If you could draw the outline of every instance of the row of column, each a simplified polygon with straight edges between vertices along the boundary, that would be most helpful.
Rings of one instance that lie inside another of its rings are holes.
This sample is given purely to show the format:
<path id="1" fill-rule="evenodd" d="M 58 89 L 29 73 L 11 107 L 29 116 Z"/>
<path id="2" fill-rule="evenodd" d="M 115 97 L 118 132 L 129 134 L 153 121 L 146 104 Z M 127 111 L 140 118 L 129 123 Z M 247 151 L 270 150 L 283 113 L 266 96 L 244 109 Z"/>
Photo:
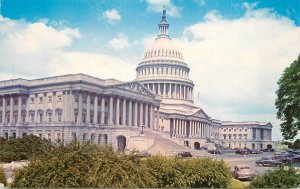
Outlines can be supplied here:
<path id="1" fill-rule="evenodd" d="M 205 123 L 203 122 L 190 120 L 178 119 L 175 118 L 171 120 L 171 129 L 172 127 L 171 135 L 177 137 L 209 137 L 211 132 L 211 126 L 207 123 Z"/>
<path id="2" fill-rule="evenodd" d="M 143 127 L 156 129 L 158 127 L 159 111 L 159 107 L 145 102 L 140 101 L 136 101 L 129 99 L 117 96 L 99 96 L 95 95 L 94 98 L 94 103 L 93 122 L 98 123 L 99 112 L 100 114 L 100 124 L 102 125 L 109 124 L 107 125 L 124 126 Z M 79 93 L 79 97 L 78 112 L 79 110 L 78 118 L 78 122 L 82 123 L 83 108 L 82 104 L 82 93 Z M 89 93 L 87 96 L 86 109 L 90 110 L 90 103 L 91 97 Z M 86 111 L 86 122 L 89 123 L 91 122 L 90 117 L 90 112 L 91 111 Z M 100 103 L 101 108 L 100 113 L 98 110 L 98 99 L 101 99 L 101 105 Z M 108 118 L 107 122 L 105 118 Z"/>
<path id="3" fill-rule="evenodd" d="M 176 98 L 180 99 L 193 100 L 193 87 L 191 87 L 186 85 L 171 83 L 147 83 L 149 84 L 144 84 L 145 87 L 153 91 L 158 95 L 168 98 Z"/>
<path id="4" fill-rule="evenodd" d="M 10 124 L 14 123 L 14 98 L 16 97 L 18 98 L 17 109 L 18 114 L 17 117 L 17 123 L 21 123 L 22 104 L 22 95 L 8 95 L 8 99 L 7 96 L 3 96 L 2 101 L 2 123 L 4 123 L 6 119 L 6 112 L 9 111 L 9 118 L 10 118 L 8 123 Z M 9 103 L 9 110 L 7 110 L 7 105 L 6 107 L 7 101 L 6 103 L 7 98 L 10 102 Z"/>
<path id="5" fill-rule="evenodd" d="M 149 68 L 139 69 L 137 72 L 137 77 L 140 78 L 146 76 L 164 75 L 170 75 L 179 76 L 187 79 L 189 78 L 189 74 L 188 70 L 178 68 L 164 67 L 151 67 L 153 68 Z"/>

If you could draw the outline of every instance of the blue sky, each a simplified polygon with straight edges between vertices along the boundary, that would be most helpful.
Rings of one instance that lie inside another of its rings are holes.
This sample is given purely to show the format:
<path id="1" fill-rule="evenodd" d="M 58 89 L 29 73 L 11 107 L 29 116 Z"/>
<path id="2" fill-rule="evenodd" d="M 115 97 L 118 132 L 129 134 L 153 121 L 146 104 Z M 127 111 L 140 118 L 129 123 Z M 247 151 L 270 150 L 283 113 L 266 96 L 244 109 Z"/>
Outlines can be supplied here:
<path id="1" fill-rule="evenodd" d="M 211 117 L 222 120 L 245 121 L 270 121 L 274 126 L 273 139 L 281 139 L 279 126 L 280 121 L 276 119 L 276 110 L 274 103 L 276 96 L 277 82 L 282 72 L 300 53 L 300 0 L 263 0 L 259 1 L 243 0 L 98 0 L 2 0 L 0 23 L 0 80 L 16 78 L 16 77 L 33 78 L 80 72 L 102 78 L 114 78 L 125 81 L 135 79 L 135 69 L 141 58 L 143 52 L 159 32 L 157 25 L 161 18 L 162 6 L 167 5 L 167 19 L 170 25 L 169 33 L 178 47 L 182 50 L 185 60 L 191 68 L 190 77 L 195 82 L 195 103 L 204 109 Z"/>

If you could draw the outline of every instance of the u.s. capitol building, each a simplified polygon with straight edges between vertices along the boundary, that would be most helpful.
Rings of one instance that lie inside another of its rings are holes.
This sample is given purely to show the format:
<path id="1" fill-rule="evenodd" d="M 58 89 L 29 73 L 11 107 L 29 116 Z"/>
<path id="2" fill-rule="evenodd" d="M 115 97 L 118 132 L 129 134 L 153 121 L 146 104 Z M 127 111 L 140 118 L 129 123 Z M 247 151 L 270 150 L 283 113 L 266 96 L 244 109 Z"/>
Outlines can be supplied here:
<path id="1" fill-rule="evenodd" d="M 152 44 L 145 50 L 141 61 L 136 68 L 137 74 L 136 80 L 129 82 L 123 82 L 112 79 L 105 80 L 83 74 L 65 75 L 31 80 L 21 79 L 15 79 L 0 82 L 0 137 L 8 138 L 13 137 L 20 137 L 31 134 L 54 141 L 58 139 L 68 142 L 75 140 L 82 141 L 91 141 L 101 144 L 109 144 L 120 150 L 128 149 L 147 150 L 155 147 L 157 151 L 181 149 L 185 148 L 198 149 L 202 146 L 216 146 L 220 145 L 231 148 L 273 148 L 271 139 L 272 127 L 271 123 L 253 122 L 223 122 L 209 117 L 201 108 L 194 105 L 194 83 L 189 77 L 190 68 L 184 60 L 181 52 L 174 44 L 168 33 L 169 24 L 166 19 L 166 10 L 163 10 L 162 20 L 159 24 L 159 34 Z"/>

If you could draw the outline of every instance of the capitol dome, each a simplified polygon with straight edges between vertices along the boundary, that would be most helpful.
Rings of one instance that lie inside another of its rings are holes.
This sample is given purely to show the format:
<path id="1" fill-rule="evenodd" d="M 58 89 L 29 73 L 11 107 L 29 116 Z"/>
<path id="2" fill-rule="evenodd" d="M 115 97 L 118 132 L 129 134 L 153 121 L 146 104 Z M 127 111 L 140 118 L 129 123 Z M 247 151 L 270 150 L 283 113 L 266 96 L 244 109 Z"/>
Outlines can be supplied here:
<path id="1" fill-rule="evenodd" d="M 175 60 L 179 61 L 183 61 L 183 57 L 182 54 L 178 48 L 176 47 L 171 38 L 167 37 L 157 37 L 153 43 L 145 50 L 144 55 L 142 61 L 152 60 L 167 59 Z"/>
<path id="2" fill-rule="evenodd" d="M 164 9 L 161 21 L 158 25 L 159 29 L 159 33 L 157 37 L 147 49 L 145 50 L 141 61 L 136 69 L 137 73 L 137 80 L 141 83 L 147 88 L 151 90 L 158 95 L 163 99 L 164 99 L 162 103 L 166 102 L 170 100 L 181 102 L 193 102 L 193 90 L 194 84 L 189 78 L 189 73 L 190 69 L 184 61 L 183 56 L 181 52 L 176 46 L 168 34 L 169 25 L 166 18 L 166 9 Z"/>

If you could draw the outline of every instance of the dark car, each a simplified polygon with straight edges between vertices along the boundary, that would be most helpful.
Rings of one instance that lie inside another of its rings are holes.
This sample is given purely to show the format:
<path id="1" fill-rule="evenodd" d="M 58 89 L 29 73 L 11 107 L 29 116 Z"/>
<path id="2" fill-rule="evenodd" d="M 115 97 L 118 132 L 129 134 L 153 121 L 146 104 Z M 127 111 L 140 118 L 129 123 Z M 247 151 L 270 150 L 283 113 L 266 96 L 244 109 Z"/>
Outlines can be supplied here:
<path id="1" fill-rule="evenodd" d="M 201 149 L 199 150 L 205 150 L 209 149 L 205 146 L 203 146 L 199 148 Z"/>
<path id="2" fill-rule="evenodd" d="M 237 149 L 236 152 L 236 154 L 244 155 L 245 154 L 249 154 L 250 153 L 249 149 Z"/>
<path id="3" fill-rule="evenodd" d="M 282 154 L 277 157 L 280 159 L 285 163 L 292 163 L 297 162 L 297 159 L 295 155 L 293 154 L 285 153 L 287 154 Z"/>
<path id="4" fill-rule="evenodd" d="M 272 157 L 262 157 L 261 159 L 256 161 L 255 163 L 256 165 L 269 166 L 273 166 L 275 167 L 280 165 L 283 164 L 283 161 L 280 159 Z"/>
<path id="5" fill-rule="evenodd" d="M 180 152 L 176 154 L 176 156 L 185 158 L 192 157 L 193 157 L 191 153 L 189 152 L 183 151 L 185 152 Z"/>
<path id="6" fill-rule="evenodd" d="M 266 148 L 268 149 L 262 149 L 263 152 L 275 152 L 275 150 L 271 148 Z"/>
<path id="7" fill-rule="evenodd" d="M 222 152 L 221 151 L 217 149 L 212 149 L 214 150 L 209 150 L 206 152 L 213 154 L 222 154 Z"/>

